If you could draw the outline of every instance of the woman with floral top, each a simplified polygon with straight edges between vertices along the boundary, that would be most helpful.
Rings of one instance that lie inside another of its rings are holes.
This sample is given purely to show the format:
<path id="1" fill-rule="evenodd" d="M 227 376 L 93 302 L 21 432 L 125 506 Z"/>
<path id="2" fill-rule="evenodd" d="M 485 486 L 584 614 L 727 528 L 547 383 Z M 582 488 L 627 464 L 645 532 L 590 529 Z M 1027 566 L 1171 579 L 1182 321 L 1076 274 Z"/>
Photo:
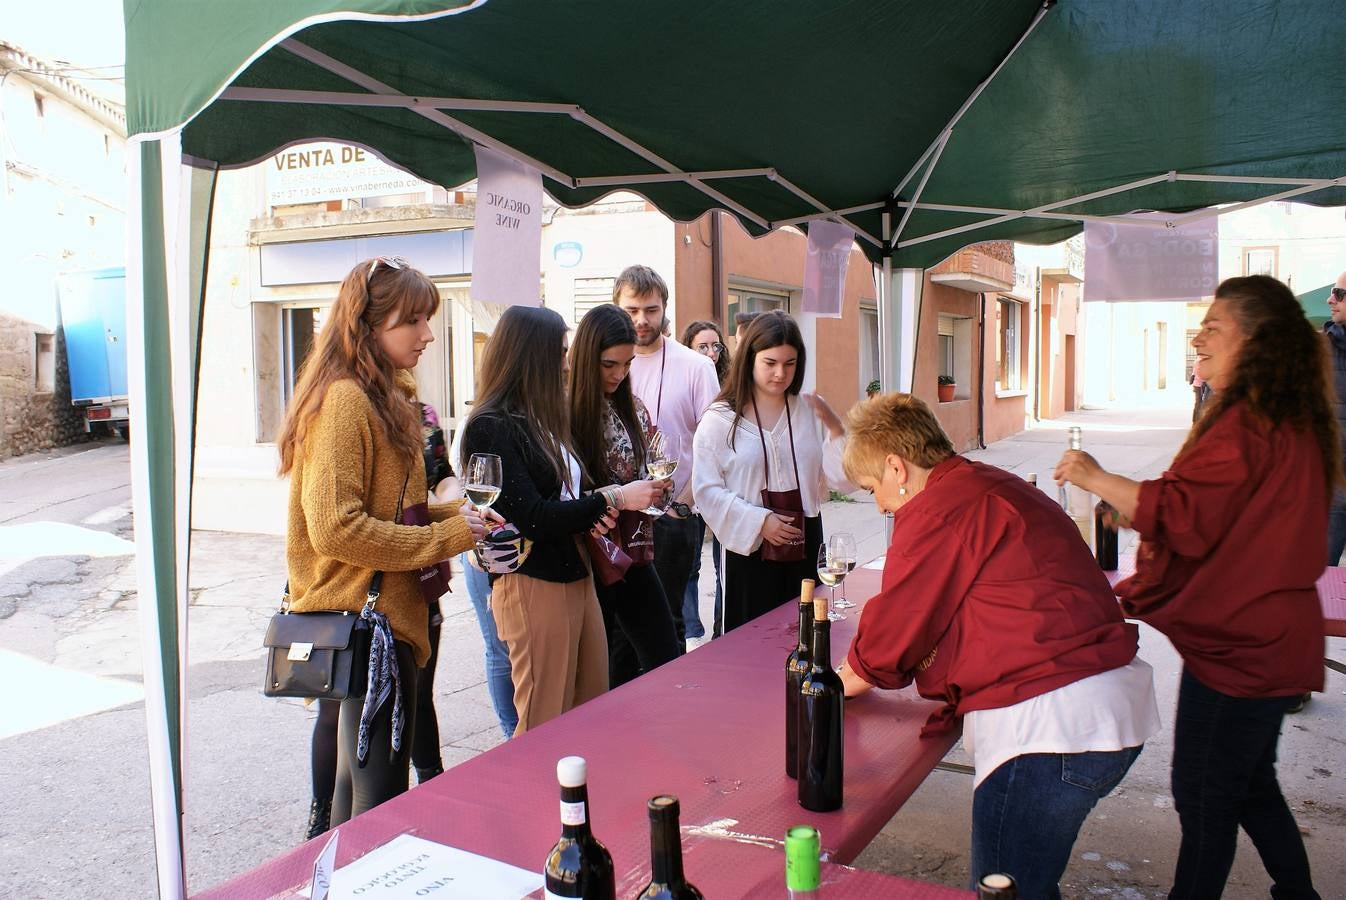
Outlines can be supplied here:
<path id="1" fill-rule="evenodd" d="M 653 427 L 645 407 L 633 393 L 628 376 L 635 351 L 636 334 L 629 316 L 612 304 L 602 304 L 585 315 L 576 332 L 571 349 L 569 400 L 572 445 L 584 471 L 584 486 L 623 484 L 648 477 L 645 466 L 647 443 Z M 615 687 L 676 657 L 679 650 L 675 626 L 659 580 L 650 562 L 636 560 L 620 581 L 606 587 L 596 578 L 597 593 L 608 634 L 610 686 Z M 652 535 L 652 522 L 641 513 L 626 513 L 625 522 L 640 516 L 638 526 Z M 624 528 L 626 542 L 629 546 L 635 530 Z"/>

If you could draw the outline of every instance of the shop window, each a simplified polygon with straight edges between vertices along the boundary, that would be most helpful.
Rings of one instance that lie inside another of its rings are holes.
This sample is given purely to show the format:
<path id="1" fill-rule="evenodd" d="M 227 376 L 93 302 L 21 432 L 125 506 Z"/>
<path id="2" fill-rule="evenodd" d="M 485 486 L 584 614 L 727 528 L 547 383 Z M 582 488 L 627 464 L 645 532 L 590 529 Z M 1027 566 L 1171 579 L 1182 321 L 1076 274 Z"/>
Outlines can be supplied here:
<path id="1" fill-rule="evenodd" d="M 735 288 L 732 284 L 727 294 L 727 313 L 725 325 L 730 335 L 736 335 L 737 331 L 736 317 L 740 314 L 759 313 L 775 310 L 790 313 L 790 294 L 784 291 L 779 292 L 756 289 Z"/>
<path id="2" fill-rule="evenodd" d="M 55 335 L 48 333 L 35 333 L 34 388 L 37 393 L 49 393 L 55 390 L 56 363 L 55 350 Z"/>
<path id="3" fill-rule="evenodd" d="M 862 300 L 860 304 L 860 350 L 859 385 L 862 395 L 872 381 L 881 380 L 881 348 L 878 311 L 872 301 Z"/>
<path id="4" fill-rule="evenodd" d="M 1022 391 L 1021 361 L 1023 357 L 1022 341 L 1026 330 L 1023 326 L 1023 303 L 1002 296 L 997 302 L 997 323 L 998 339 L 996 345 L 996 358 L 997 368 L 996 389 L 1001 392 Z"/>
<path id="5" fill-rule="evenodd" d="M 284 404 L 288 407 L 304 363 L 311 352 L 327 311 L 325 307 L 296 307 L 282 309 L 282 387 Z"/>
<path id="6" fill-rule="evenodd" d="M 616 279 L 612 277 L 604 278 L 575 278 L 573 282 L 573 320 L 576 325 L 593 308 L 612 301 L 613 291 Z"/>
<path id="7" fill-rule="evenodd" d="M 972 372 L 974 321 L 971 317 L 948 315 L 938 316 L 938 376 L 950 376 L 955 380 L 955 399 L 966 399 L 970 397 L 973 380 Z"/>
<path id="8" fill-rule="evenodd" d="M 1278 277 L 1278 247 L 1248 247 L 1243 249 L 1243 272 L 1244 276 L 1257 275 L 1267 275 L 1273 277 Z"/>

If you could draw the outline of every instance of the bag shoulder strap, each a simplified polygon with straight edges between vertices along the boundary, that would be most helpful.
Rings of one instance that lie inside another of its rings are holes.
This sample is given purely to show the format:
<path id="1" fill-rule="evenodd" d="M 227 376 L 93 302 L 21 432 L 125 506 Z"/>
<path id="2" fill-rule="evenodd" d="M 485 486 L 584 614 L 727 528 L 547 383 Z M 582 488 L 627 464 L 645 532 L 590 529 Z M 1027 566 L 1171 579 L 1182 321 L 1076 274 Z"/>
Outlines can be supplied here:
<path id="1" fill-rule="evenodd" d="M 785 409 L 784 414 L 787 420 L 787 426 L 789 434 L 793 468 L 796 479 L 796 489 L 801 489 L 802 485 L 799 477 L 793 432 L 788 396 L 785 401 Z M 755 401 L 753 407 L 754 416 L 759 432 L 759 438 L 762 444 L 764 468 L 765 490 L 770 490 L 769 483 L 769 466 L 763 428 Z"/>

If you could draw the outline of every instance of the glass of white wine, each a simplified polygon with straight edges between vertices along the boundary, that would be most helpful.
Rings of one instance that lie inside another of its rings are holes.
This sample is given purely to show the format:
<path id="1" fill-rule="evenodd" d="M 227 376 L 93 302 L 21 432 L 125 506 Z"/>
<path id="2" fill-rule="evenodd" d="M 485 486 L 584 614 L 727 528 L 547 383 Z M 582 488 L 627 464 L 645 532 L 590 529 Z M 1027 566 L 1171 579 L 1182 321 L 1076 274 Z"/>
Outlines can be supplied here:
<path id="1" fill-rule="evenodd" d="M 819 546 L 817 558 L 817 570 L 820 581 L 830 589 L 828 620 L 835 621 L 847 618 L 846 614 L 838 612 L 834 609 L 835 601 L 835 585 L 844 578 L 846 571 L 845 565 L 833 556 L 828 542 L 824 542 Z"/>
<path id="2" fill-rule="evenodd" d="M 658 430 L 651 438 L 646 455 L 646 468 L 651 479 L 670 479 L 678 467 L 680 443 L 677 437 Z M 661 516 L 666 512 L 661 506 L 652 505 L 642 511 L 650 515 Z"/>
<path id="3" fill-rule="evenodd" d="M 467 469 L 465 481 L 465 496 L 483 513 L 487 512 L 497 500 L 503 486 L 501 460 L 498 455 L 487 453 L 474 453 L 470 458 Z M 483 542 L 479 541 L 478 548 L 484 548 Z"/>
<path id="4" fill-rule="evenodd" d="M 842 589 L 842 597 L 834 603 L 838 609 L 845 609 L 854 608 L 857 604 L 846 599 L 844 583 L 847 575 L 855 568 L 857 561 L 857 551 L 855 537 L 850 532 L 838 532 L 830 537 L 828 541 L 832 556 L 836 561 L 844 566 L 841 585 Z"/>

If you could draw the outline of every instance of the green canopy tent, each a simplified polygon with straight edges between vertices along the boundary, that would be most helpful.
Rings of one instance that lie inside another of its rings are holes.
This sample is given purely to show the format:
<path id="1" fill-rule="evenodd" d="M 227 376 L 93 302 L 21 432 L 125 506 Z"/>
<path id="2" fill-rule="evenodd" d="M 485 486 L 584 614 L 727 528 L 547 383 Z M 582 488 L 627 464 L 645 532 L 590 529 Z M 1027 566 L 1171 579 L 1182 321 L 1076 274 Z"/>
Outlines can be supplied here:
<path id="1" fill-rule="evenodd" d="M 141 595 L 146 627 L 148 712 L 157 764 L 153 781 L 161 894 L 181 893 L 181 731 L 186 552 L 196 354 L 213 170 L 257 162 L 290 143 L 321 138 L 361 144 L 427 181 L 450 186 L 472 177 L 476 142 L 540 169 L 546 189 L 562 204 L 581 205 L 617 188 L 636 190 L 679 221 L 715 208 L 729 210 L 753 234 L 823 218 L 846 222 L 881 273 L 879 281 L 884 384 L 910 385 L 921 270 L 970 242 L 995 239 L 1053 243 L 1077 232 L 1086 221 L 1144 210 L 1172 210 L 1169 224 L 1216 213 L 1209 207 L 1291 198 L 1324 205 L 1345 203 L 1346 145 L 1339 134 L 1346 67 L 1331 64 L 1346 43 L 1346 19 L 1337 0 L 1307 0 L 1293 5 L 1195 0 L 975 0 L 817 3 L 750 0 L 729 4 L 610 0 L 434 2 L 430 0 L 126 0 L 128 132 L 140 143 L 141 256 L 132 328 L 134 476 Z M 181 177 L 179 158 L 195 168 Z"/>
<path id="2" fill-rule="evenodd" d="M 1328 284 L 1298 295 L 1297 298 L 1302 306 L 1309 321 L 1317 327 L 1324 325 L 1331 317 L 1330 310 L 1326 302 L 1334 285 Z"/>

